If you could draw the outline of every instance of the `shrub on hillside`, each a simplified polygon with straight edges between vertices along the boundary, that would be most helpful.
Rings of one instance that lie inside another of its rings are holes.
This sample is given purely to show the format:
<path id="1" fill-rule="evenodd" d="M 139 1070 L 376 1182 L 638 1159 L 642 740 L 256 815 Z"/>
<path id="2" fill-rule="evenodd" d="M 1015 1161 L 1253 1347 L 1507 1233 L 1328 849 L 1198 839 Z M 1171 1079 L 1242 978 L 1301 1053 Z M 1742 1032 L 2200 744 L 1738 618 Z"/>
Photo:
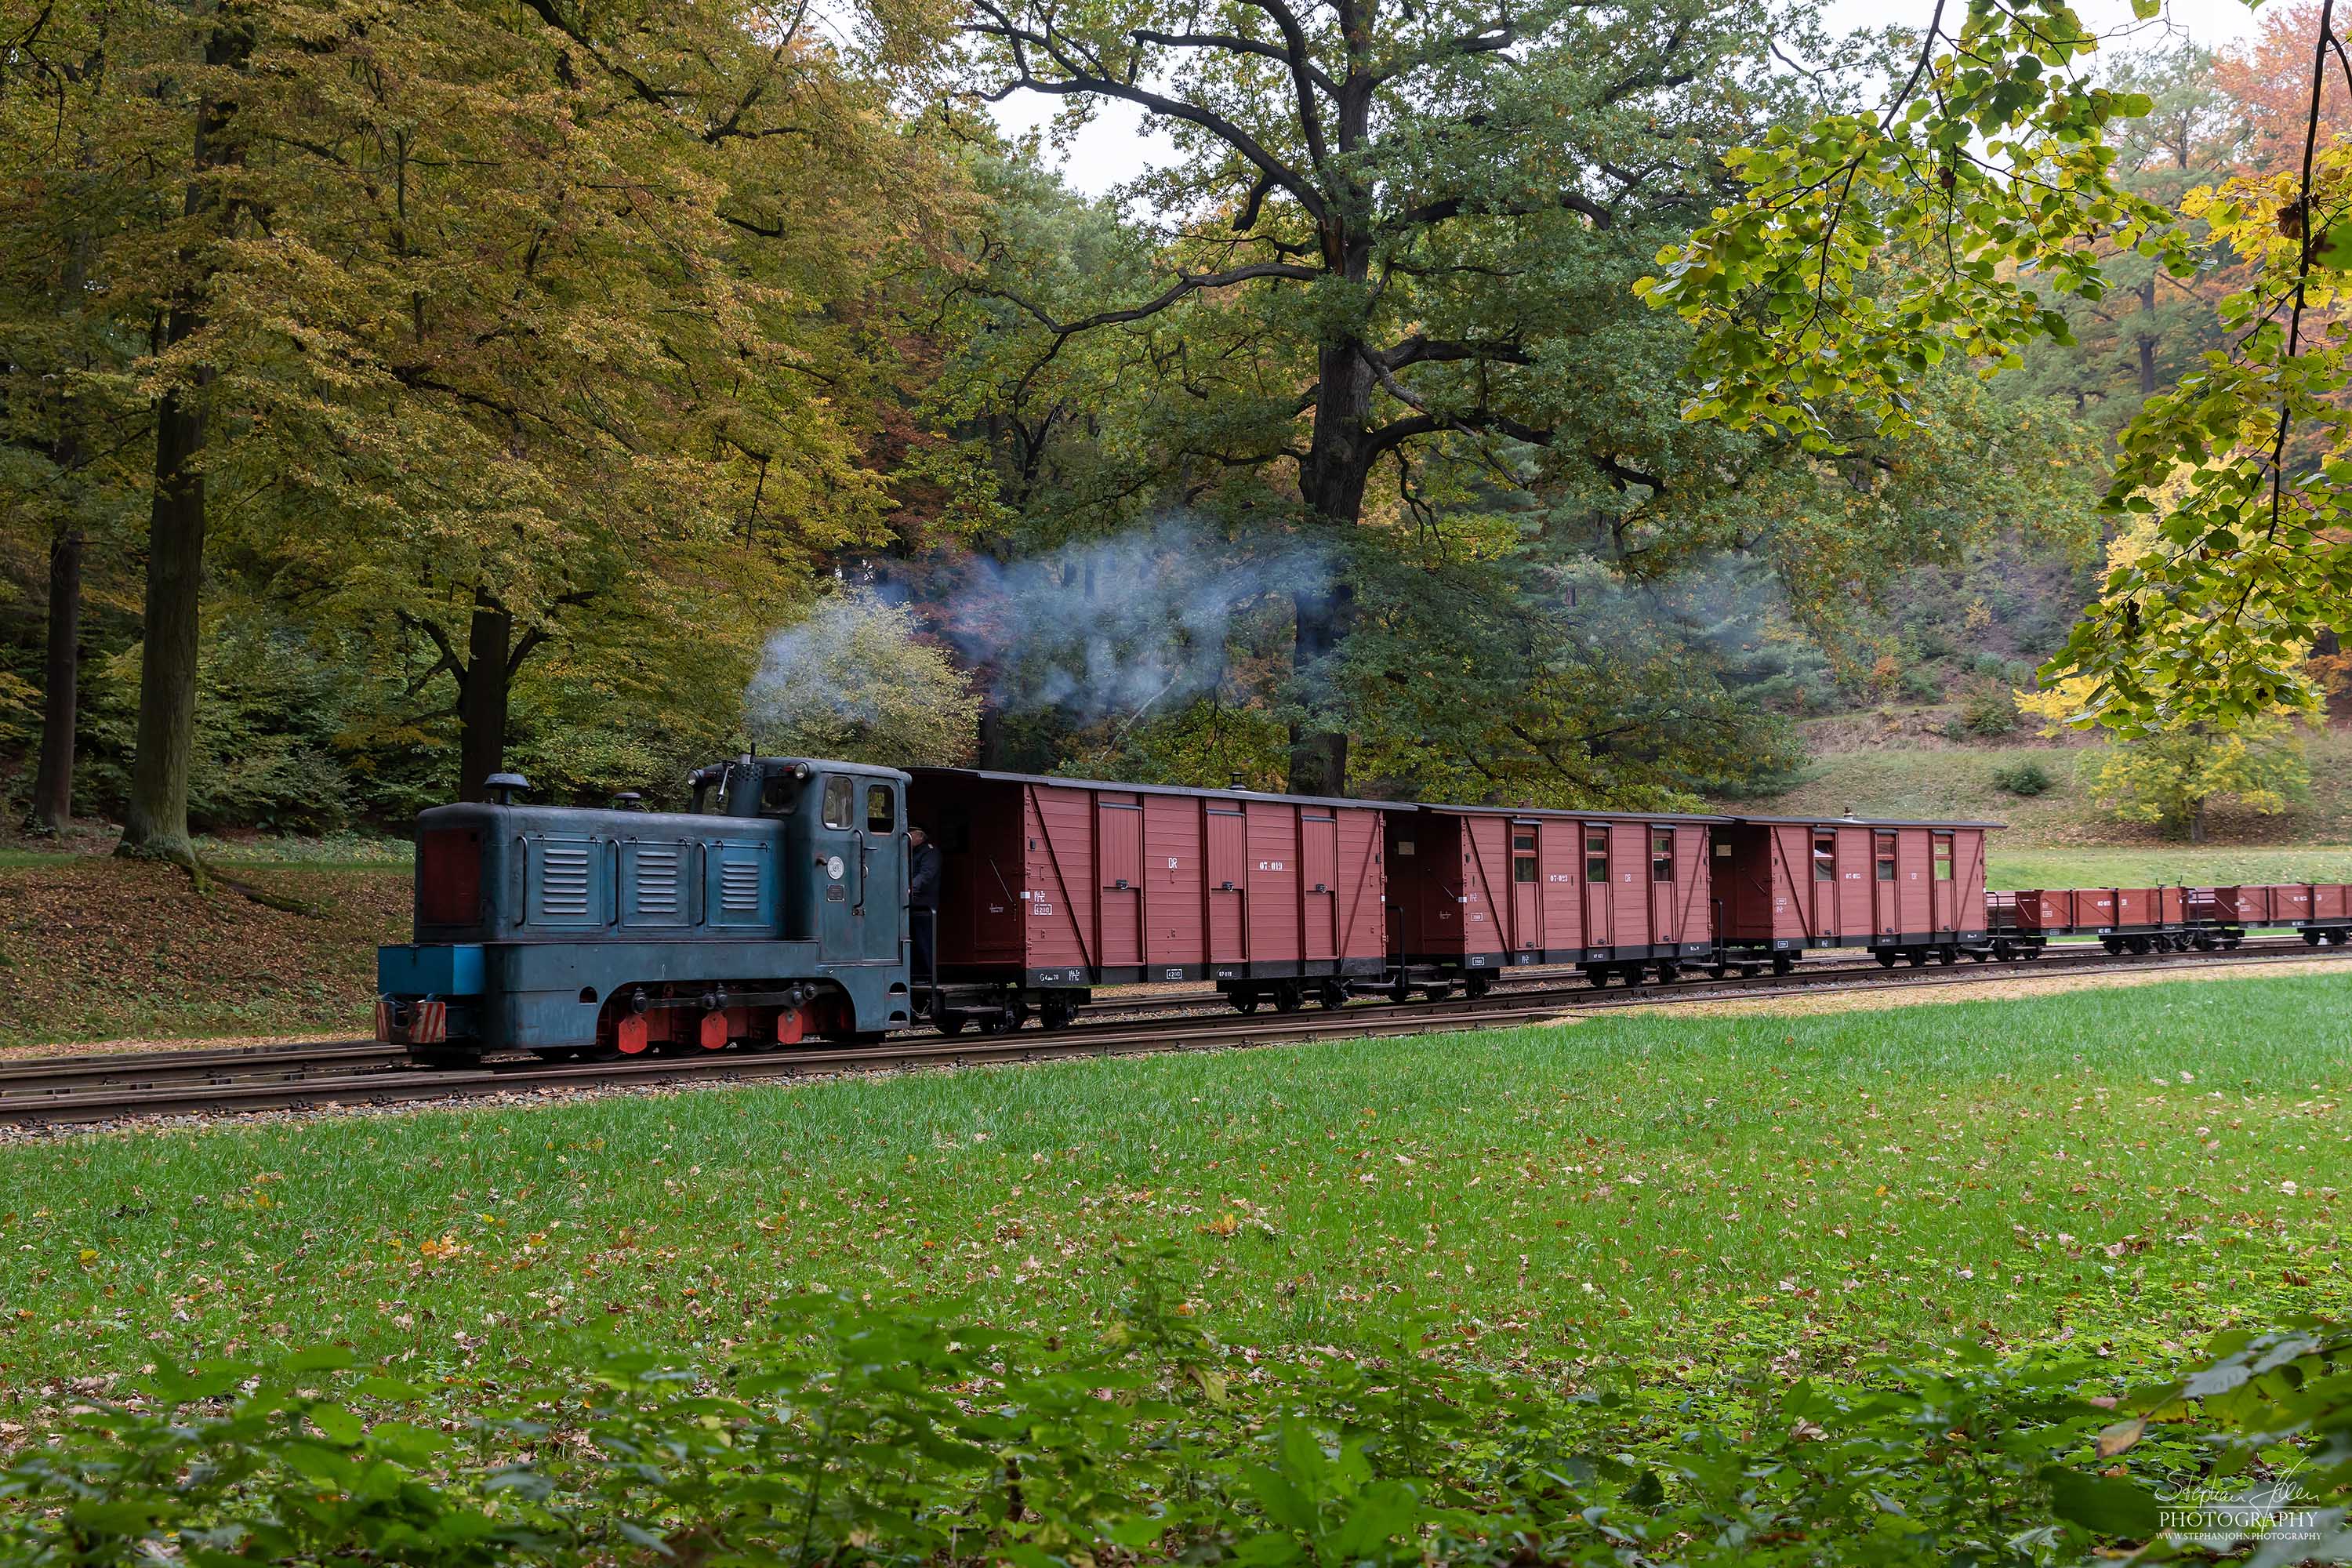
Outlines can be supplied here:
<path id="1" fill-rule="evenodd" d="M 1992 781 L 1996 787 L 2010 795 L 2021 797 L 2033 797 L 2044 794 L 2053 786 L 2053 781 L 2048 771 L 2038 761 L 2024 760 L 1998 767 L 1992 773 Z"/>
<path id="2" fill-rule="evenodd" d="M 1982 737 L 1994 737 L 2008 734 L 2017 727 L 2020 718 L 2013 697 L 2005 687 L 1998 684 L 1979 684 L 1971 687 L 1962 699 L 1959 719 L 1962 729 L 1969 734 Z"/>

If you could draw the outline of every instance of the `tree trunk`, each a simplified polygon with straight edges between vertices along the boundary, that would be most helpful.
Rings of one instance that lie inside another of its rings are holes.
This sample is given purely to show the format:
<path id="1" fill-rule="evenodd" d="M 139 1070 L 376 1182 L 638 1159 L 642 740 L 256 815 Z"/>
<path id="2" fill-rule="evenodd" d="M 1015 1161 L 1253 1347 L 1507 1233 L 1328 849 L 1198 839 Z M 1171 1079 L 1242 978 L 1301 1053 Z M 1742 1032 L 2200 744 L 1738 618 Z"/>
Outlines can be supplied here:
<path id="1" fill-rule="evenodd" d="M 42 733 L 29 820 L 36 831 L 60 835 L 70 826 L 76 750 L 82 536 L 77 524 L 68 521 L 59 524 L 50 549 Z"/>
<path id="2" fill-rule="evenodd" d="M 2158 339 L 2153 335 L 2143 331 L 2137 339 L 2139 392 L 2143 398 L 2152 396 L 2157 389 L 2155 352 Z M 2139 288 L 2140 310 L 2143 315 L 2152 314 L 2156 307 L 2156 282 L 2153 276 Z"/>
<path id="3" fill-rule="evenodd" d="M 1294 795 L 1343 796 L 1349 793 L 1349 736 L 1339 715 L 1338 658 L 1352 624 L 1355 595 L 1343 576 L 1344 562 L 1328 562 L 1326 581 L 1296 592 L 1293 674 L 1295 697 L 1307 712 L 1290 726 L 1287 788 Z M 1328 526 L 1335 542 L 1359 522 L 1372 458 L 1366 443 L 1375 377 L 1353 341 L 1322 351 L 1319 387 L 1309 452 L 1299 471 L 1302 497 L 1314 519 Z"/>
<path id="4" fill-rule="evenodd" d="M 2207 841 L 2207 801 L 2201 798 L 2193 803 L 2193 810 L 2189 824 L 2189 842 L 2193 845 L 2201 845 Z"/>
<path id="5" fill-rule="evenodd" d="M 504 747 L 508 716 L 512 618 L 503 605 L 484 591 L 478 591 L 469 629 L 467 666 L 460 693 L 460 774 L 457 797 L 464 801 L 487 800 L 487 779 L 504 769 Z"/>
<path id="6" fill-rule="evenodd" d="M 193 462 L 204 445 L 204 418 L 200 408 L 176 387 L 163 395 L 157 410 L 155 481 L 151 510 L 136 751 L 120 853 L 163 858 L 194 867 L 194 858 L 187 824 L 187 789 L 192 752 L 205 517 L 205 479 Z M 166 342 L 177 342 L 202 324 L 193 310 L 173 310 L 166 324 Z"/>
<path id="7" fill-rule="evenodd" d="M 196 371 L 191 386 L 167 389 L 157 405 L 155 479 L 152 499 L 136 752 L 120 854 L 165 858 L 196 868 L 187 822 L 187 787 L 192 750 L 204 550 L 206 523 L 205 477 L 197 464 L 207 434 L 201 395 L 214 376 L 208 366 Z M 241 163 L 243 154 L 226 134 L 236 111 L 236 100 L 207 96 L 199 104 L 184 214 L 193 220 L 218 206 L 207 173 Z M 163 327 L 161 348 L 168 350 L 203 329 L 202 301 L 213 263 L 201 238 L 181 253 L 182 274 Z M 249 25 L 216 9 L 205 50 L 207 66 L 242 68 L 253 45 Z"/>

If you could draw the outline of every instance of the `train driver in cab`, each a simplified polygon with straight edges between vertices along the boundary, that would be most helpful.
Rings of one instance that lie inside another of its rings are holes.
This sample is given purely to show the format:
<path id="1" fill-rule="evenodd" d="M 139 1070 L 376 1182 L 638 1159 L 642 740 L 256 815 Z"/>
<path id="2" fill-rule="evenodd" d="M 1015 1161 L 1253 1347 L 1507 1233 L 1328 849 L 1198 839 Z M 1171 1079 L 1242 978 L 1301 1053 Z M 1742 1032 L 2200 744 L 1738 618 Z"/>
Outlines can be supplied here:
<path id="1" fill-rule="evenodd" d="M 908 890 L 912 942 L 912 980 L 917 984 L 935 984 L 935 930 L 943 858 L 923 826 L 910 823 L 908 835 L 909 852 Z"/>

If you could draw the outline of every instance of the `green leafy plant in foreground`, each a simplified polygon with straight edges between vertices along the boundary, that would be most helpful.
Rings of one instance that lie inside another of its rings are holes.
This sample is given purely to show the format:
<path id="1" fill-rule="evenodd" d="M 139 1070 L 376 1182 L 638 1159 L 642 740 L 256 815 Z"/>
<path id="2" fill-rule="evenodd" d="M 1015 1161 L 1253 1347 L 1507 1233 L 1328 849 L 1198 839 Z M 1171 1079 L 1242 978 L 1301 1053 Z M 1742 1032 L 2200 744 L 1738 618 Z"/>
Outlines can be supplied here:
<path id="1" fill-rule="evenodd" d="M 2352 1486 L 2352 1336 L 2328 1326 L 2222 1340 L 2209 1365 L 2176 1384 L 2126 1391 L 2095 1360 L 1962 1352 L 1933 1369 L 1892 1370 L 1857 1383 L 1745 1384 L 1701 1393 L 1580 1388 L 1470 1367 L 1405 1342 L 1363 1360 L 1225 1346 L 1194 1328 L 1147 1268 L 1108 1331 L 1084 1344 L 954 1326 L 937 1317 L 803 1296 L 779 1318 L 774 1337 L 727 1365 L 688 1365 L 646 1351 L 615 1353 L 488 1415 L 448 1417 L 446 1394 L 356 1370 L 341 1352 L 309 1352 L 264 1369 L 219 1363 L 152 1374 L 137 1399 L 85 1412 L 0 1474 L 0 1560 L 31 1563 L 366 1562 L 460 1565 L 574 1562 L 1094 1563 L 1146 1560 L 1247 1563 L 2074 1561 L 2133 1542 L 2155 1557 L 2232 1552 L 2279 1522 L 2257 1561 L 2282 1562 L 2352 1546 L 2340 1505 Z M 2272 1480 L 2293 1466 L 2305 1513 L 2242 1507 L 2237 1524 L 2201 1537 L 2165 1533 L 2162 1510 L 2188 1489 Z"/>

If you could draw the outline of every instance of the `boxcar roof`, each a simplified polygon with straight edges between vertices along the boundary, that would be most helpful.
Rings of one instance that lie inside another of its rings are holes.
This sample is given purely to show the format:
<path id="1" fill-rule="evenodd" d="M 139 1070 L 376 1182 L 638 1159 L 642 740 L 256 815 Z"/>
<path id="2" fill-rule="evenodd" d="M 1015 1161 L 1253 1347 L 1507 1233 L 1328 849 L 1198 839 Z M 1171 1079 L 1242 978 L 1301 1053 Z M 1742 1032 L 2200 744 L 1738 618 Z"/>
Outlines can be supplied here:
<path id="1" fill-rule="evenodd" d="M 1849 815 L 1823 816 L 1738 816 L 1725 819 L 1743 825 L 1777 826 L 1859 826 L 1878 828 L 1983 829 L 2004 829 L 2010 825 L 1998 821 L 1961 819 L 1863 818 Z"/>
<path id="2" fill-rule="evenodd" d="M 914 777 L 936 776 L 976 779 L 992 782 L 1137 794 L 1212 797 L 1279 804 L 1307 805 L 1381 810 L 1410 809 L 1410 803 L 1344 797 L 1307 796 L 1255 791 L 1143 784 L 969 769 L 921 766 L 908 770 Z"/>
<path id="3" fill-rule="evenodd" d="M 1727 823 L 1734 819 L 1721 815 L 1664 812 L 1648 813 L 1622 811 L 1518 807 L 1515 806 L 1419 803 L 1402 807 L 1450 815 L 1506 816 L 1517 819 L 1551 819 L 1705 824 L 1711 825 Z"/>

